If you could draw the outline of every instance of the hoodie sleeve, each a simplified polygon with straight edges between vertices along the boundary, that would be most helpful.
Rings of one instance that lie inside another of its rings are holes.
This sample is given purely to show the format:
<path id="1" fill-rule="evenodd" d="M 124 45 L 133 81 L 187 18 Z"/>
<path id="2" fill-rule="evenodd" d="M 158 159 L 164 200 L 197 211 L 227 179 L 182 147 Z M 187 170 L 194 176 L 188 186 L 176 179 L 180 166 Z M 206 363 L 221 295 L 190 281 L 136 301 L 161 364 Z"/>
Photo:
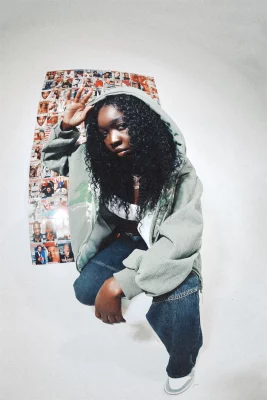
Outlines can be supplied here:
<path id="1" fill-rule="evenodd" d="M 183 282 L 190 273 L 195 263 L 200 262 L 200 252 L 203 223 L 200 198 L 202 193 L 202 186 L 201 182 L 197 176 L 194 168 L 187 158 L 186 161 L 180 172 L 180 178 L 176 190 L 172 214 L 159 226 L 159 239 L 146 251 L 135 249 L 123 262 L 126 268 L 119 272 L 113 275 L 120 285 L 126 297 L 130 299 L 143 291 L 150 296 L 158 296 L 170 292 Z"/>
<path id="2" fill-rule="evenodd" d="M 48 142 L 42 150 L 42 160 L 48 169 L 52 170 L 58 173 L 63 176 L 68 176 L 69 170 L 69 157 L 78 147 L 76 143 L 80 135 L 77 127 L 70 131 L 61 131 L 61 124 L 55 124 L 52 129 L 49 138 Z"/>

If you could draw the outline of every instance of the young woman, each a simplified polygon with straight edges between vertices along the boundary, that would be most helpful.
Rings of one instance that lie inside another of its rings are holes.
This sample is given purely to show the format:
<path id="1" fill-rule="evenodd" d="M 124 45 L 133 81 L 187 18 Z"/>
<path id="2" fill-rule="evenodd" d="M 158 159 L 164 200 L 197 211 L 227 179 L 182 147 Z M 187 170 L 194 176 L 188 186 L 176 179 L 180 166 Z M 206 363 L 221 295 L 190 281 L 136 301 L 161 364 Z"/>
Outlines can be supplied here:
<path id="1" fill-rule="evenodd" d="M 69 210 L 72 245 L 80 275 L 74 284 L 76 297 L 83 304 L 95 306 L 95 316 L 106 323 L 125 322 L 121 310 L 121 298 L 125 296 L 130 299 L 143 292 L 154 298 L 146 318 L 165 346 L 170 356 L 166 370 L 168 375 L 164 390 L 170 394 L 177 394 L 187 389 L 193 381 L 195 363 L 202 341 L 199 311 L 199 290 L 201 286 L 201 264 L 200 251 L 203 226 L 200 199 L 202 192 L 202 185 L 192 165 L 186 156 L 184 139 L 174 122 L 147 94 L 135 88 L 121 87 L 110 90 L 87 105 L 93 91 L 82 97 L 83 89 L 79 89 L 74 100 L 68 92 L 67 105 L 62 123 L 54 126 L 48 143 L 43 150 L 43 159 L 47 167 L 65 175 L 69 174 Z M 87 132 L 87 142 L 79 146 L 76 142 L 80 135 L 76 127 L 84 121 Z"/>

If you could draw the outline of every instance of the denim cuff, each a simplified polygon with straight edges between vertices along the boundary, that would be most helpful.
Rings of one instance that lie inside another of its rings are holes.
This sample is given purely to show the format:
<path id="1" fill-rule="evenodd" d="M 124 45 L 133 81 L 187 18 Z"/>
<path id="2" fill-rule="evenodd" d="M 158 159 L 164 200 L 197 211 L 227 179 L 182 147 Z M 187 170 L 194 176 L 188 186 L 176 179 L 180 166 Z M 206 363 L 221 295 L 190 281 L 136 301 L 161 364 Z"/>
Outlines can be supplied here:
<path id="1" fill-rule="evenodd" d="M 128 268 L 126 268 L 121 271 L 113 274 L 114 277 L 119 284 L 127 299 L 131 300 L 134 297 L 143 292 L 143 290 L 136 284 L 135 279 L 136 275 L 136 271 Z"/>

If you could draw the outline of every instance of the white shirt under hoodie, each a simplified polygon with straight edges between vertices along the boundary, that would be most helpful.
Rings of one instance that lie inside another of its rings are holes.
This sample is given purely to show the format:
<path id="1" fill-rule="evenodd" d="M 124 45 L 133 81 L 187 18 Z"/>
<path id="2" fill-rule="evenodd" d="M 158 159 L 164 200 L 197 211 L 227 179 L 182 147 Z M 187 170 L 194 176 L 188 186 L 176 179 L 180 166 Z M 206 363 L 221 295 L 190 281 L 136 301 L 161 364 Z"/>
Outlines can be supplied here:
<path id="1" fill-rule="evenodd" d="M 152 222 L 153 214 L 154 213 L 150 212 L 138 223 L 137 229 L 143 239 L 146 243 L 149 249 L 150 246 L 149 239 L 149 237 L 150 227 Z M 107 203 L 107 208 L 113 213 L 119 217 L 125 219 L 127 219 L 125 209 L 122 207 L 117 207 L 112 206 L 109 201 L 108 205 Z M 138 205 L 134 204 L 128 203 L 129 207 L 129 213 L 128 220 L 135 221 L 137 220 L 137 211 Z"/>

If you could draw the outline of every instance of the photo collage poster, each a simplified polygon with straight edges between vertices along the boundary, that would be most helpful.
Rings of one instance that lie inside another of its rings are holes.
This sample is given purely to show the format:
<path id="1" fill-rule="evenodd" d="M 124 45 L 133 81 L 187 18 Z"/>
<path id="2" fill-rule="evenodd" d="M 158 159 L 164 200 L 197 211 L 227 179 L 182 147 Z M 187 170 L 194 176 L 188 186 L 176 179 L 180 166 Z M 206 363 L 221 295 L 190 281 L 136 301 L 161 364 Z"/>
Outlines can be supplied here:
<path id="1" fill-rule="evenodd" d="M 32 263 L 36 265 L 55 263 L 66 263 L 75 261 L 72 250 L 69 226 L 68 203 L 68 192 L 69 178 L 47 169 L 41 159 L 41 153 L 48 140 L 52 127 L 63 119 L 67 92 L 71 89 L 71 97 L 74 98 L 79 88 L 84 87 L 83 97 L 93 88 L 92 100 L 111 88 L 122 86 L 129 86 L 137 88 L 149 94 L 153 100 L 160 104 L 157 88 L 153 77 L 126 72 L 86 69 L 71 70 L 49 71 L 46 74 L 39 100 L 30 161 L 29 178 L 29 232 Z M 82 144 L 86 141 L 86 133 L 83 123 L 78 128 L 80 132 L 78 142 Z"/>

